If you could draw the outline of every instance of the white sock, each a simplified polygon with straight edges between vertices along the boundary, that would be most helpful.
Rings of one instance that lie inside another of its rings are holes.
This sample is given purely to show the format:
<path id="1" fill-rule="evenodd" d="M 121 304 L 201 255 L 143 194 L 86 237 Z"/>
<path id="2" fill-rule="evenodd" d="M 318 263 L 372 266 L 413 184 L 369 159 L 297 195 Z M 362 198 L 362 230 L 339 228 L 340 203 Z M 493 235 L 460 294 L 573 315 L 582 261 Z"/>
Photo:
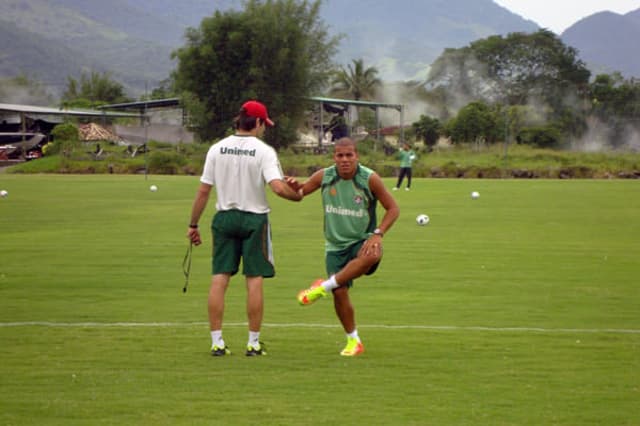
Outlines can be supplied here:
<path id="1" fill-rule="evenodd" d="M 211 333 L 212 344 L 212 348 L 214 346 L 219 348 L 223 348 L 225 347 L 225 343 L 222 337 L 222 330 L 213 330 L 209 333 Z"/>
<path id="2" fill-rule="evenodd" d="M 339 286 L 337 282 L 336 283 L 335 274 L 321 284 L 327 293 L 329 293 L 334 289 L 338 288 Z"/>
<path id="3" fill-rule="evenodd" d="M 256 348 L 260 346 L 259 343 L 260 332 L 249 331 L 249 335 L 248 346 L 250 346 Z"/>
<path id="4" fill-rule="evenodd" d="M 354 328 L 353 332 L 349 333 L 347 333 L 347 337 L 350 338 L 356 339 L 359 343 L 360 341 L 360 339 L 356 328 L 355 330 Z"/>

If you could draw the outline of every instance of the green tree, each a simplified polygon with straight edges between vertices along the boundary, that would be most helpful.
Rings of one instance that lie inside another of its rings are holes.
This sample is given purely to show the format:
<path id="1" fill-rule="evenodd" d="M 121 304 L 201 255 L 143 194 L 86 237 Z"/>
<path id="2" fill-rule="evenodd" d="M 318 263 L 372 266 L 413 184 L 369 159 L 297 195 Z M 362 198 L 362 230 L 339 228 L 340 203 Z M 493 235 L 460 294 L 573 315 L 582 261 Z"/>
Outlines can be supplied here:
<path id="1" fill-rule="evenodd" d="M 440 120 L 423 115 L 421 115 L 418 121 L 412 124 L 412 129 L 416 137 L 423 141 L 426 146 L 431 150 L 438 140 L 441 134 L 442 126 Z"/>
<path id="2" fill-rule="evenodd" d="M 597 75 L 590 87 L 591 109 L 590 114 L 601 122 L 607 125 L 611 132 L 611 141 L 613 146 L 622 145 L 626 142 L 628 132 L 633 131 L 637 133 L 640 129 L 640 81 L 633 79 L 625 80 L 620 73 Z"/>
<path id="3" fill-rule="evenodd" d="M 147 98 L 153 100 L 171 98 L 178 97 L 175 88 L 175 83 L 172 78 L 167 78 L 159 83 L 159 86 L 151 90 L 151 94 Z"/>
<path id="4" fill-rule="evenodd" d="M 636 119 L 640 118 L 640 81 L 633 79 L 625 80 L 620 73 L 615 73 L 611 75 L 603 74 L 597 75 L 594 81 L 590 86 L 590 96 L 592 100 L 592 111 L 602 118 L 615 117 L 631 119 Z"/>
<path id="5" fill-rule="evenodd" d="M 329 81 L 331 66 L 330 58 L 334 55 L 339 38 L 330 36 L 319 15 L 320 1 L 271 0 L 249 0 L 242 11 L 218 11 L 211 17 L 203 19 L 199 27 L 188 30 L 186 45 L 172 53 L 178 64 L 173 76 L 178 90 L 189 113 L 195 130 L 203 141 L 222 137 L 229 130 L 241 104 L 248 99 L 258 99 L 268 106 L 270 114 L 277 125 L 266 134 L 267 142 L 276 147 L 285 146 L 297 139 L 297 130 L 308 107 L 305 98 L 317 93 Z"/>
<path id="6" fill-rule="evenodd" d="M 79 134 L 78 127 L 71 123 L 62 123 L 54 127 L 51 134 L 54 140 L 54 148 L 48 151 L 51 153 L 61 153 L 63 157 L 67 158 L 71 156 L 72 152 L 79 146 Z"/>
<path id="7" fill-rule="evenodd" d="M 498 136 L 498 122 L 495 114 L 488 105 L 482 102 L 472 102 L 460 110 L 457 116 L 448 123 L 447 122 L 446 131 L 451 138 L 453 142 L 475 142 L 484 141 L 488 143 L 495 142 Z"/>
<path id="8" fill-rule="evenodd" d="M 126 96 L 124 86 L 120 83 L 112 79 L 109 73 L 101 73 L 93 71 L 88 74 L 83 72 L 78 80 L 70 76 L 68 78 L 67 87 L 62 96 L 62 104 L 67 107 L 94 108 L 101 105 L 128 102 L 132 100 Z"/>
<path id="9" fill-rule="evenodd" d="M 557 147 L 560 139 L 560 133 L 557 128 L 550 126 L 545 126 L 543 127 L 527 127 L 520 130 L 517 136 L 517 140 L 522 143 L 542 148 L 552 148 Z"/>
<path id="10" fill-rule="evenodd" d="M 371 99 L 375 96 L 376 90 L 382 84 L 381 80 L 377 77 L 379 71 L 374 67 L 365 67 L 363 59 L 352 60 L 346 69 L 343 67 L 335 73 L 332 82 L 332 88 L 330 93 L 333 95 L 350 97 L 356 100 L 367 99 Z"/>
<path id="11" fill-rule="evenodd" d="M 534 103 L 549 106 L 549 120 L 555 120 L 566 113 L 567 100 L 574 100 L 574 108 L 582 108 L 580 101 L 586 97 L 590 75 L 585 65 L 578 57 L 575 49 L 567 46 L 554 34 L 546 29 L 530 34 L 512 33 L 505 37 L 498 35 L 476 41 L 465 47 L 458 49 L 447 49 L 434 63 L 430 72 L 427 83 L 428 90 L 445 89 L 445 103 L 457 107 L 470 101 L 479 100 L 492 104 L 523 105 Z"/>

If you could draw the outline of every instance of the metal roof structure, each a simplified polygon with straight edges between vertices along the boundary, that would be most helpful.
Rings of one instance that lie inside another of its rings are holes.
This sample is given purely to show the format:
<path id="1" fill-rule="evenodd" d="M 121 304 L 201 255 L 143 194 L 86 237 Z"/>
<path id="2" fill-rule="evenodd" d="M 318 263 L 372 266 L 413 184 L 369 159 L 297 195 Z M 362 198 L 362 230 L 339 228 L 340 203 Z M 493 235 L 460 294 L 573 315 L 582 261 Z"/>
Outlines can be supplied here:
<path id="1" fill-rule="evenodd" d="M 141 116 L 147 116 L 150 121 L 149 114 L 150 110 L 161 108 L 179 108 L 182 112 L 182 126 L 185 127 L 188 120 L 185 109 L 180 105 L 180 98 L 175 97 L 173 98 L 155 99 L 143 101 L 139 101 L 115 104 L 104 105 L 98 108 L 105 110 L 109 109 L 118 110 L 124 110 L 137 109 Z"/>
<path id="2" fill-rule="evenodd" d="M 400 104 L 383 103 L 377 102 L 354 100 L 339 99 L 322 97 L 312 97 L 308 99 L 319 104 L 320 127 L 318 137 L 318 146 L 322 144 L 323 137 L 325 130 L 323 117 L 325 104 L 334 105 L 340 105 L 371 108 L 375 111 L 376 129 L 376 140 L 379 141 L 381 137 L 380 130 L 380 125 L 379 108 L 391 108 L 397 110 L 400 114 L 399 121 L 400 137 L 400 141 L 404 141 L 404 106 Z"/>
<path id="3" fill-rule="evenodd" d="M 399 123 L 400 135 L 400 139 L 404 141 L 404 105 L 397 104 L 367 101 L 332 98 L 324 97 L 310 97 L 306 100 L 319 104 L 320 123 L 321 123 L 319 131 L 318 140 L 319 145 L 321 145 L 324 132 L 323 121 L 324 105 L 333 105 L 363 107 L 369 108 L 375 110 L 377 128 L 377 139 L 380 139 L 379 108 L 388 108 L 397 110 L 400 114 Z M 138 109 L 141 115 L 146 113 L 148 109 L 168 107 L 180 107 L 180 97 L 169 98 L 105 105 L 99 107 L 102 109 Z"/>
<path id="4" fill-rule="evenodd" d="M 387 108 L 392 108 L 400 111 L 403 109 L 403 105 L 399 104 L 384 103 L 368 101 L 342 99 L 322 97 L 310 97 L 309 100 L 316 102 L 327 103 L 331 104 L 344 105 L 349 105 L 367 107 L 374 109 L 378 107 Z"/>
<path id="5" fill-rule="evenodd" d="M 140 114 L 114 112 L 91 110 L 84 110 L 60 108 L 47 107 L 27 105 L 0 103 L 0 113 L 4 112 L 11 113 L 34 115 L 70 116 L 97 117 L 124 118 L 124 117 L 135 118 L 140 118 Z"/>
<path id="6" fill-rule="evenodd" d="M 147 108 L 176 107 L 180 105 L 180 99 L 176 97 L 177 98 L 153 99 L 155 100 L 140 101 L 124 103 L 103 105 L 98 109 L 131 109 L 135 108 L 142 109 Z M 323 97 L 310 97 L 306 99 L 311 101 L 339 105 L 349 105 L 367 107 L 374 109 L 379 107 L 384 108 L 391 108 L 400 111 L 403 109 L 403 105 L 399 104 L 386 103 L 367 101 L 342 99 Z"/>
<path id="7" fill-rule="evenodd" d="M 98 108 L 101 109 L 134 109 L 134 108 L 142 110 L 154 108 L 172 107 L 176 107 L 180 105 L 180 98 L 166 98 L 164 99 L 156 99 L 144 101 L 140 101 L 124 103 L 104 105 Z"/>

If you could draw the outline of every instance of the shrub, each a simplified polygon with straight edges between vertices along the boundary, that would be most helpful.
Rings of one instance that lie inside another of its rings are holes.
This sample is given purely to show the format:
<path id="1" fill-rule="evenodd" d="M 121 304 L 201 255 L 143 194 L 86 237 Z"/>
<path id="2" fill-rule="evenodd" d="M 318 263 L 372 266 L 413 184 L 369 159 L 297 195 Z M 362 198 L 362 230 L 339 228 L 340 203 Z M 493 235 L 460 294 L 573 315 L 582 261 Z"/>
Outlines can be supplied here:
<path id="1" fill-rule="evenodd" d="M 71 123 L 63 123 L 55 126 L 51 133 L 55 142 L 53 149 L 60 153 L 65 157 L 69 157 L 73 151 L 79 144 L 79 134 L 78 127 Z"/>
<path id="2" fill-rule="evenodd" d="M 518 133 L 517 138 L 519 142 L 541 148 L 551 148 L 558 145 L 561 137 L 560 131 L 556 128 L 546 126 L 548 127 L 534 127 L 524 128 Z"/>
<path id="3" fill-rule="evenodd" d="M 185 157 L 174 152 L 153 151 L 149 156 L 148 169 L 150 173 L 157 174 L 177 174 L 188 162 Z"/>

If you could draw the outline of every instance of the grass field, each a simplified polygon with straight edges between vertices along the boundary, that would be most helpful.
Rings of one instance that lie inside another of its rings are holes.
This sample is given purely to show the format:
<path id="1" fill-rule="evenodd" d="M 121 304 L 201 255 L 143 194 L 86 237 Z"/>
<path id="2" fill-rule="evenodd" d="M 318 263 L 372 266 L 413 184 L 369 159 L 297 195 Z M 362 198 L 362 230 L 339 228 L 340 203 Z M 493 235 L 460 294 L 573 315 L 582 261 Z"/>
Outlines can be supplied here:
<path id="1" fill-rule="evenodd" d="M 1 174 L 0 189 L 9 190 L 9 197 L 0 199 L 0 424 L 5 425 L 337 425 L 639 425 L 640 417 L 640 182 L 624 180 L 414 180 L 412 192 L 395 191 L 402 217 L 385 237 L 385 257 L 376 275 L 358 280 L 352 292 L 360 333 L 368 351 L 360 358 L 346 359 L 337 355 L 345 341 L 329 300 L 301 308 L 295 301 L 296 292 L 324 273 L 320 200 L 313 196 L 298 205 L 271 197 L 277 276 L 265 282 L 266 308 L 262 338 L 269 348 L 269 356 L 249 359 L 242 354 L 246 342 L 245 291 L 242 279 L 235 276 L 227 295 L 225 338 L 234 354 L 224 358 L 210 357 L 206 307 L 210 265 L 210 237 L 194 252 L 190 290 L 183 295 L 182 261 L 187 245 L 185 234 L 198 177 L 15 175 Z M 413 220 L 418 213 L 428 213 L 432 223 L 420 228 Z M 205 227 L 214 210 L 211 202 L 206 213 Z M 478 201 L 469 197 L 472 190 L 481 192 Z M 152 183 L 159 186 L 158 193 L 147 190 Z"/>

